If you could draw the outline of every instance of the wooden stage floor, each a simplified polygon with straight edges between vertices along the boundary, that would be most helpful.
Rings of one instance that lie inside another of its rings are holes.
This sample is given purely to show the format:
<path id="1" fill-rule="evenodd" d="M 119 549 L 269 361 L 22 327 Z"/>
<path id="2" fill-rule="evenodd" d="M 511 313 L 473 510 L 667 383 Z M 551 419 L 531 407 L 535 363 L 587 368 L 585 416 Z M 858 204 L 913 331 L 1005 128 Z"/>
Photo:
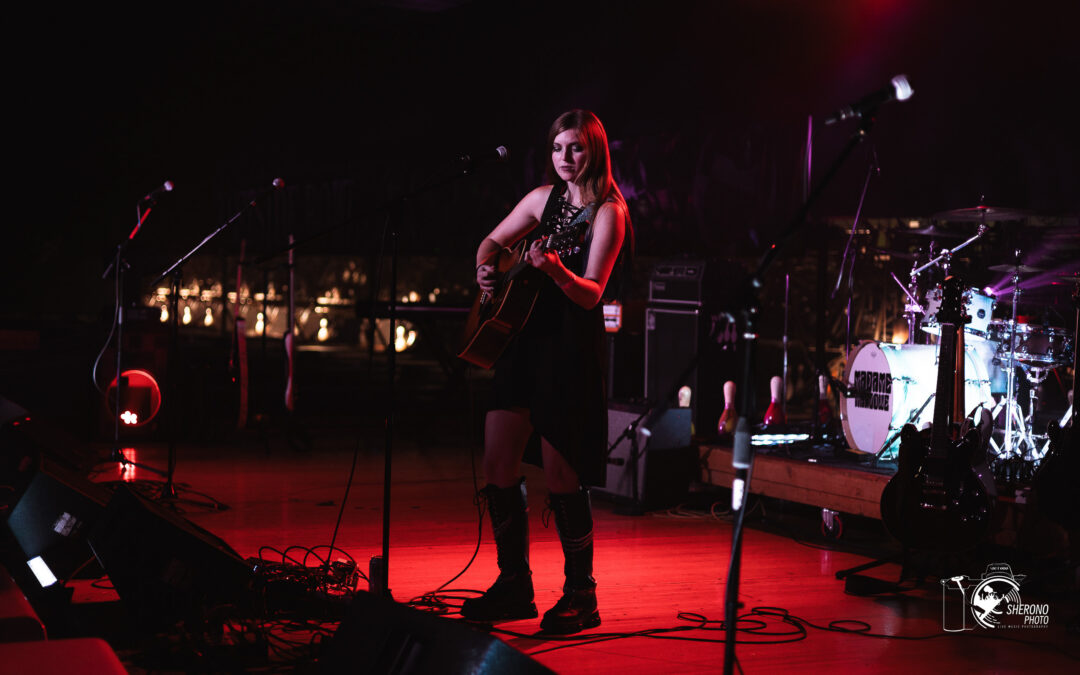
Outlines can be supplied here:
<path id="1" fill-rule="evenodd" d="M 935 578 L 911 591 L 864 597 L 848 594 L 835 573 L 896 551 L 876 519 L 850 515 L 844 535 L 836 542 L 821 536 L 816 509 L 754 496 L 744 540 L 738 663 L 746 673 L 803 672 L 909 673 L 918 672 L 1077 672 L 1080 644 L 1065 628 L 1076 625 L 1076 596 L 1051 576 L 1022 600 L 1050 603 L 1049 626 L 1038 629 L 942 631 L 942 588 Z M 715 673 L 723 671 L 723 605 L 732 534 L 724 489 L 696 490 L 685 507 L 633 516 L 616 514 L 611 504 L 595 498 L 596 571 L 602 626 L 564 641 L 537 635 L 538 620 L 502 623 L 495 635 L 557 673 Z M 260 548 L 312 547 L 330 544 L 355 450 L 359 448 L 356 471 L 336 542 L 366 568 L 368 559 L 382 551 L 383 441 L 379 433 L 341 429 L 313 436 L 310 451 L 298 452 L 276 437 L 266 446 L 252 438 L 223 443 L 178 446 L 176 479 L 185 497 L 209 496 L 229 506 L 223 511 L 188 506 L 184 516 L 225 540 L 244 557 L 259 555 Z M 394 443 L 389 582 L 395 601 L 406 602 L 437 590 L 468 566 L 452 589 L 485 589 L 496 574 L 494 549 L 486 521 L 479 554 L 470 566 L 478 533 L 471 444 L 409 426 Z M 558 600 L 563 557 L 554 528 L 542 526 L 545 493 L 540 472 L 529 466 L 531 555 L 540 612 Z M 979 577 L 986 564 L 1017 552 L 999 548 L 949 573 Z M 165 447 L 147 442 L 136 447 L 134 460 L 164 467 Z M 1013 571 L 1035 577 L 1045 561 L 1020 554 Z M 889 582 L 899 579 L 899 565 L 888 563 L 865 573 Z M 118 480 L 121 474 L 112 463 L 97 473 L 95 481 Z M 120 652 L 133 672 L 141 672 L 137 654 Z M 156 475 L 135 469 L 123 478 L 156 480 Z M 102 593 L 80 585 L 76 601 Z"/>

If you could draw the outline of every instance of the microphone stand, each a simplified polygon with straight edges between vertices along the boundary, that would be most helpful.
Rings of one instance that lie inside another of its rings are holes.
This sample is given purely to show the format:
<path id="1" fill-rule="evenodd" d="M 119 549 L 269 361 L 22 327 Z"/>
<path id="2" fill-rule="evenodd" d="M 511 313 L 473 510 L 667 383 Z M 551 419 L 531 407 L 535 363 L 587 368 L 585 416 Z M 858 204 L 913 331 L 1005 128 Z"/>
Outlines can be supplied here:
<path id="1" fill-rule="evenodd" d="M 149 215 L 156 202 L 151 199 L 145 211 L 142 210 L 143 203 L 149 200 L 145 198 L 136 203 L 136 224 L 130 234 L 117 245 L 114 258 L 102 274 L 103 279 L 108 278 L 111 272 L 115 275 L 116 333 L 116 349 L 115 372 L 116 384 L 113 415 L 114 419 L 113 443 L 108 462 L 117 462 L 123 467 L 131 466 L 164 475 L 161 470 L 133 461 L 124 455 L 120 438 L 122 406 L 122 393 L 124 386 L 124 379 L 122 375 L 123 355 L 123 330 L 125 303 L 124 281 L 125 271 L 129 266 L 124 257 L 124 252 L 127 246 L 134 238 Z"/>
<path id="2" fill-rule="evenodd" d="M 737 421 L 733 449 L 733 462 L 735 477 L 732 488 L 734 521 L 731 557 L 725 595 L 725 651 L 723 671 L 725 675 L 733 674 L 736 657 L 735 650 L 739 602 L 738 593 L 741 562 L 741 543 L 745 512 L 745 496 L 749 491 L 749 481 L 752 474 L 754 455 L 751 444 L 749 420 L 754 418 L 755 411 L 753 385 L 757 339 L 756 320 L 760 312 L 759 292 L 764 285 L 764 275 L 787 239 L 803 225 L 812 206 L 857 146 L 868 136 L 873 124 L 873 111 L 860 117 L 859 126 L 829 167 L 820 182 L 808 195 L 776 243 L 768 248 L 744 286 L 744 306 L 741 311 L 744 328 L 743 336 L 746 342 L 742 377 L 740 415 Z"/>
<path id="3" fill-rule="evenodd" d="M 834 300 L 846 273 L 848 279 L 847 290 L 845 340 L 845 363 L 850 359 L 851 344 L 853 291 L 854 279 L 854 266 L 857 254 L 853 244 L 865 199 L 872 176 L 880 174 L 880 168 L 877 164 L 876 157 L 871 160 L 859 200 L 851 231 L 843 254 L 839 274 L 831 298 Z"/>
<path id="4" fill-rule="evenodd" d="M 394 427 L 396 412 L 396 339 L 398 242 L 405 204 L 410 200 L 451 183 L 465 176 L 470 175 L 479 163 L 466 156 L 459 158 L 461 168 L 431 180 L 410 191 L 390 199 L 363 216 L 343 220 L 298 241 L 292 241 L 286 246 L 259 259 L 256 264 L 287 252 L 321 237 L 351 222 L 380 213 L 386 213 L 385 232 L 390 241 L 391 254 L 390 269 L 390 298 L 388 308 L 389 331 L 388 358 L 387 408 L 385 416 L 383 507 L 381 555 L 371 559 L 369 569 L 370 591 L 375 596 L 392 599 L 389 583 L 389 555 L 390 547 L 392 466 Z M 373 311 L 371 319 L 373 326 L 376 319 Z"/>
<path id="5" fill-rule="evenodd" d="M 646 400 L 644 411 L 626 427 L 621 435 L 610 443 L 605 456 L 609 457 L 622 439 L 626 438 L 630 441 L 631 503 L 624 506 L 616 506 L 615 513 L 622 515 L 640 516 L 645 512 L 639 492 L 639 457 L 647 451 L 652 427 L 664 412 L 670 409 L 672 401 L 677 399 L 679 389 L 698 365 L 701 351 L 697 351 L 692 357 L 683 371 L 674 381 L 666 397 L 656 402 Z M 646 439 L 644 448 L 640 447 L 639 430 L 641 435 Z M 710 332 L 707 340 L 713 339 L 714 333 Z"/>
<path id="6" fill-rule="evenodd" d="M 250 208 L 257 206 L 257 199 L 252 199 L 249 203 L 242 207 L 222 224 L 206 236 L 188 252 L 183 255 L 158 276 L 151 284 L 156 286 L 167 277 L 171 277 L 170 288 L 170 309 L 172 321 L 169 350 L 169 374 L 166 389 L 169 408 L 169 435 L 166 480 L 160 493 L 160 499 L 168 501 L 180 501 L 174 482 L 174 476 L 176 464 L 176 444 L 180 421 L 178 403 L 179 394 L 177 384 L 179 365 L 179 291 L 182 279 L 182 267 L 191 257 L 243 215 Z M 190 500 L 183 500 L 194 505 L 223 511 L 229 507 L 215 500 L 211 502 L 194 502 Z"/>

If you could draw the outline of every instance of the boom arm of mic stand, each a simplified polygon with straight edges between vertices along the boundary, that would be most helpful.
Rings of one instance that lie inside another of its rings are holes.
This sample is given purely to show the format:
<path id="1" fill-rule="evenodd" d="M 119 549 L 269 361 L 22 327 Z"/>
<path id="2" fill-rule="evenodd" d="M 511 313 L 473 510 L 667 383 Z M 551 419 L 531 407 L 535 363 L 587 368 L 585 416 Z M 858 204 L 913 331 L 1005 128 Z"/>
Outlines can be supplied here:
<path id="1" fill-rule="evenodd" d="M 239 218 L 247 209 L 252 208 L 257 204 L 256 200 L 252 200 L 247 205 L 243 207 L 216 229 L 209 234 L 193 248 L 174 263 L 157 277 L 151 285 L 156 285 L 167 277 L 180 267 L 205 245 Z"/>

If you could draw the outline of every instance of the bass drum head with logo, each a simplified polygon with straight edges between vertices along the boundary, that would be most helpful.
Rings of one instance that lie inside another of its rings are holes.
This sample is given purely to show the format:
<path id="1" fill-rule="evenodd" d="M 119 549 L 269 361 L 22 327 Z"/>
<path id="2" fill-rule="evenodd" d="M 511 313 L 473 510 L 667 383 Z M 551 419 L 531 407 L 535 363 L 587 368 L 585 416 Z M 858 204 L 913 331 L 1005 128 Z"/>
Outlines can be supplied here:
<path id="1" fill-rule="evenodd" d="M 866 453 L 876 453 L 885 448 L 887 442 L 898 444 L 897 434 L 904 424 L 910 422 L 920 429 L 933 420 L 937 376 L 937 346 L 864 342 L 852 353 L 844 378 L 845 385 L 859 392 L 851 397 L 841 397 L 842 426 L 851 449 Z M 980 403 L 992 409 L 994 403 L 983 357 L 970 344 L 965 348 L 965 409 L 972 412 Z"/>

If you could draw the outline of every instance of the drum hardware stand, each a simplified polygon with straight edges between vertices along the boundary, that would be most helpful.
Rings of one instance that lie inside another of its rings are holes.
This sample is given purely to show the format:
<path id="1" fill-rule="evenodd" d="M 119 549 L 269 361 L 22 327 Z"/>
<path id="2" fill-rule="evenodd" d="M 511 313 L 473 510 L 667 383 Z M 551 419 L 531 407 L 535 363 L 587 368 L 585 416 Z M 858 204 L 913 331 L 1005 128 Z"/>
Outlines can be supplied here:
<path id="1" fill-rule="evenodd" d="M 975 235 L 951 249 L 946 248 L 942 249 L 941 253 L 923 265 L 912 270 L 911 275 L 913 278 L 927 269 L 941 262 L 941 266 L 946 276 L 948 276 L 949 268 L 952 255 L 973 243 L 984 235 L 987 230 L 985 223 L 981 223 Z"/>
<path id="2" fill-rule="evenodd" d="M 1046 379 L 1049 374 L 1049 368 L 1036 367 L 1023 364 L 1021 365 L 1030 384 L 1029 395 L 1030 402 L 1028 413 L 1024 423 L 1029 440 L 1029 449 L 1028 458 L 1036 461 L 1045 456 L 1049 441 L 1045 434 L 1035 434 L 1034 418 L 1037 405 L 1037 389 Z M 1044 441 L 1042 450 L 1038 448 L 1039 441 Z"/>
<path id="3" fill-rule="evenodd" d="M 998 402 L 992 412 L 993 419 L 997 419 L 1003 410 L 1007 410 L 1006 427 L 1006 434 L 1012 429 L 1017 435 L 1016 447 L 1018 455 L 1022 455 L 1022 447 L 1032 447 L 1032 441 L 1027 432 L 1024 413 L 1018 401 L 1011 397 L 1006 393 Z M 992 438 L 990 444 L 995 453 L 1001 459 L 1007 459 L 1008 452 L 1006 442 L 1004 438 L 1000 446 Z"/>
<path id="4" fill-rule="evenodd" d="M 906 296 L 908 300 L 905 304 L 905 315 L 907 318 L 909 332 L 906 344 L 915 344 L 915 335 L 917 323 L 917 316 L 923 314 L 924 310 L 916 297 L 918 290 L 917 281 L 913 272 L 911 276 L 911 286 L 913 290 L 909 291 L 894 273 L 889 273 L 897 284 L 898 284 Z"/>
<path id="5" fill-rule="evenodd" d="M 1015 263 L 1014 272 L 1012 277 L 1013 287 L 1009 336 L 1009 346 L 1007 356 L 1007 381 L 1005 398 L 1008 411 L 1005 422 L 1005 431 L 1002 449 L 1006 460 L 1013 452 L 1013 422 L 1014 406 L 1019 409 L 1019 405 L 1015 398 L 1015 389 L 1016 385 L 1015 376 L 1016 327 L 1018 299 L 1021 291 L 1019 286 L 1020 274 L 1020 250 L 1016 249 L 1014 253 Z M 1025 437 L 1025 441 L 1030 442 L 1024 430 L 1020 433 Z M 1022 419 L 1022 411 L 1018 416 Z M 1017 452 L 1018 457 L 1022 453 Z"/>

